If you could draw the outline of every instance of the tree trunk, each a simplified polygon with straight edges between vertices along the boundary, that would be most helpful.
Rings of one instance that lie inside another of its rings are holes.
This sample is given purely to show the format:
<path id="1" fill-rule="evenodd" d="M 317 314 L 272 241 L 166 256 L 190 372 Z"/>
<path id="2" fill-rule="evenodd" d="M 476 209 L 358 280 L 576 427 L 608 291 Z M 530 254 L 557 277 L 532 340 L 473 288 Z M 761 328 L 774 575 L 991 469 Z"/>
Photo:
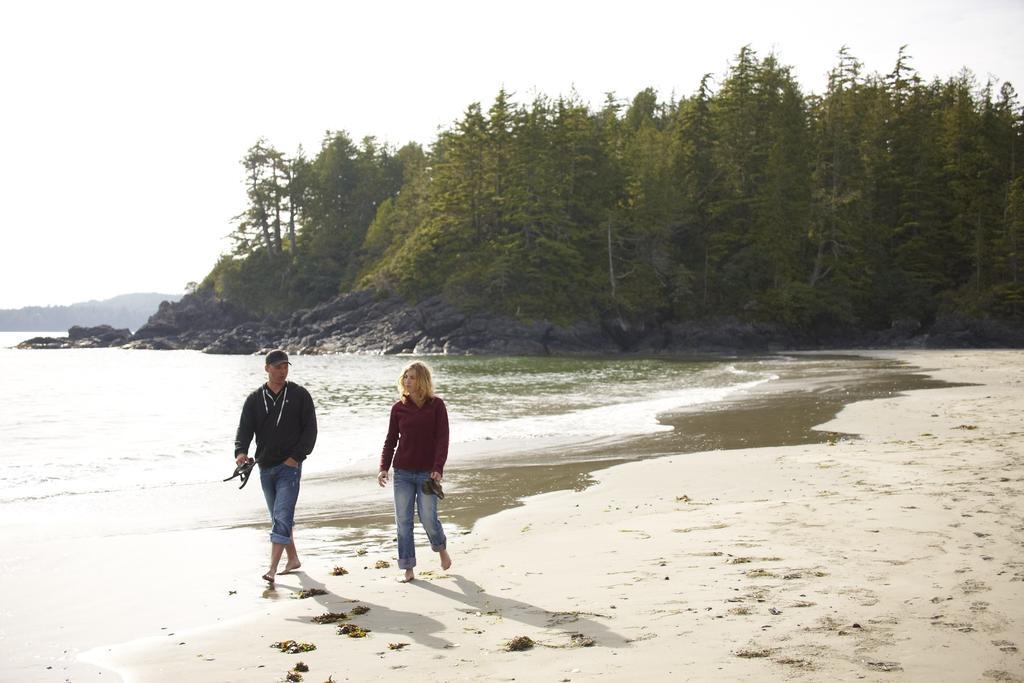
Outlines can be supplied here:
<path id="1" fill-rule="evenodd" d="M 616 280 L 614 271 L 612 239 L 612 222 L 609 218 L 607 225 L 608 263 L 611 294 L 611 299 L 614 304 L 616 295 Z"/>

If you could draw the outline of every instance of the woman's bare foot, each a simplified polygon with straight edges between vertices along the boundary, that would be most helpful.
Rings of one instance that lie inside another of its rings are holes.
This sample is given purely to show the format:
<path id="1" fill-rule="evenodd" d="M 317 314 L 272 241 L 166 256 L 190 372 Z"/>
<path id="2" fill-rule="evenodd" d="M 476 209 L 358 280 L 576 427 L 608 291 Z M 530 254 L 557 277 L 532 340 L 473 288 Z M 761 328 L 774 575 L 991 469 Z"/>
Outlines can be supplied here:
<path id="1" fill-rule="evenodd" d="M 411 568 L 405 570 L 404 577 L 399 581 L 403 583 L 409 582 L 414 580 L 414 570 Z"/>
<path id="2" fill-rule="evenodd" d="M 443 549 L 439 551 L 441 562 L 441 568 L 444 570 L 448 570 L 452 565 L 452 561 L 450 556 L 446 550 Z"/>
<path id="3" fill-rule="evenodd" d="M 273 588 L 275 581 L 275 576 L 272 572 L 268 572 L 261 577 L 261 578 L 267 582 Z"/>
<path id="4" fill-rule="evenodd" d="M 277 573 L 282 574 L 289 574 L 301 568 L 301 562 L 296 560 L 293 562 L 289 561 L 286 565 L 285 569 Z"/>

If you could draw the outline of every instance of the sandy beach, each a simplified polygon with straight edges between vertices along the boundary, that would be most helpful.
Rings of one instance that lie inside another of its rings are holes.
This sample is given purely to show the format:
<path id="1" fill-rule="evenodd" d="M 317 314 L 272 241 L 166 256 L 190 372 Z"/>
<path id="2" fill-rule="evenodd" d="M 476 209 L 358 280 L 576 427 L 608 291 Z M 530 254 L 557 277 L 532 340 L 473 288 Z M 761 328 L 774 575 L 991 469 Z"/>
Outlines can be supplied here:
<path id="1" fill-rule="evenodd" d="M 332 561 L 308 556 L 300 573 L 281 577 L 269 606 L 201 628 L 92 649 L 81 658 L 129 681 L 282 681 L 301 660 L 304 682 L 427 679 L 435 681 L 526 681 L 803 680 L 1024 681 L 1024 421 L 1024 351 L 879 351 L 867 355 L 905 361 L 932 377 L 958 385 L 849 404 L 834 419 L 816 427 L 830 436 L 818 443 L 702 452 L 631 462 L 595 472 L 597 483 L 584 489 L 545 493 L 478 521 L 470 533 L 448 539 L 455 565 L 444 573 L 418 535 L 418 579 L 398 584 L 394 546 L 374 546 L 363 556 L 347 550 Z M 251 578 L 233 587 L 255 594 L 265 591 L 255 566 Z M 271 645 L 290 640 L 316 649 L 291 655 Z M 315 616 L 344 613 L 335 623 L 315 623 Z M 509 650 L 509 643 L 526 637 L 533 647 Z M 325 592 L 301 599 L 298 592 L 312 588 Z"/>

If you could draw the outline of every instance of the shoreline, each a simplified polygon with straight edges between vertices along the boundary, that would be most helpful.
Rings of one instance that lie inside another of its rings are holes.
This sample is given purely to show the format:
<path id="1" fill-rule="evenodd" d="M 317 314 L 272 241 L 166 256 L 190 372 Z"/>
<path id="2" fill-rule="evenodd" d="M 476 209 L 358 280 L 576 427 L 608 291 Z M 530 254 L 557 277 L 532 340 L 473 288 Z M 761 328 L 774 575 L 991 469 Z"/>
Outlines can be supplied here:
<path id="1" fill-rule="evenodd" d="M 84 659 L 116 669 L 128 680 L 279 680 L 299 658 L 311 667 L 305 680 L 364 680 L 431 668 L 439 679 L 654 680 L 667 676 L 752 680 L 798 677 L 1021 680 L 1024 672 L 1016 638 L 1024 610 L 1024 559 L 1021 552 L 1021 455 L 1019 424 L 1024 358 L 1020 351 L 877 351 L 870 357 L 908 362 L 954 386 L 852 403 L 816 431 L 860 434 L 854 439 L 675 455 L 622 464 L 591 474 L 599 482 L 582 490 L 546 493 L 481 520 L 452 547 L 455 566 L 440 573 L 420 543 L 420 580 L 404 586 L 393 582 L 398 570 L 373 570 L 376 560 L 390 561 L 393 549 L 335 558 L 350 574 L 330 577 L 331 563 L 307 558 L 302 572 L 279 584 L 277 593 L 318 586 L 328 594 L 307 600 L 290 600 L 227 623 L 178 633 L 173 644 L 159 637 L 94 649 Z M 324 611 L 347 611 L 356 603 L 371 607 L 356 623 L 372 630 L 366 639 L 349 639 L 308 620 Z M 268 644 L 288 638 L 318 644 L 318 650 L 301 655 L 281 655 Z M 504 652 L 503 643 L 525 634 L 541 644 L 527 652 Z M 590 638 L 595 647 L 574 647 Z"/>
<path id="2" fill-rule="evenodd" d="M 440 509 L 443 523 L 456 525 L 456 533 L 469 533 L 480 519 L 523 505 L 525 498 L 565 490 L 583 490 L 596 482 L 595 473 L 614 466 L 640 460 L 716 450 L 827 442 L 845 435 L 823 433 L 814 427 L 833 418 L 847 404 L 903 392 L 947 386 L 899 363 L 848 354 L 840 355 L 825 352 L 811 355 L 827 363 L 844 362 L 845 375 L 837 373 L 833 365 L 817 368 L 801 363 L 799 370 L 777 383 L 772 381 L 715 403 L 690 406 L 660 416 L 658 421 L 672 430 L 600 440 L 547 439 L 499 443 L 471 442 L 452 445 L 445 490 L 453 494 Z M 375 483 L 367 493 L 365 473 L 355 476 L 330 473 L 303 480 L 303 497 L 298 516 L 300 526 L 349 529 L 354 536 L 339 541 L 344 549 L 392 542 L 393 510 L 390 495 L 381 497 Z M 265 531 L 266 520 L 261 517 L 237 527 Z M 353 484 L 361 488 L 342 504 L 337 502 L 337 489 L 349 492 Z"/>

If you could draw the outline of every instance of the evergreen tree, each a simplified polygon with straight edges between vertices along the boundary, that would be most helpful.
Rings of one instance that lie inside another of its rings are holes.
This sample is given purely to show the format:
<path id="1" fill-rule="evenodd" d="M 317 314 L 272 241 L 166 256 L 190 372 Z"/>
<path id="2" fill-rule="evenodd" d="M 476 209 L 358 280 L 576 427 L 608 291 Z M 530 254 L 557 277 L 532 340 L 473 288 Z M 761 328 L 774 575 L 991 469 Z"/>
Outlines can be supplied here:
<path id="1" fill-rule="evenodd" d="M 811 98 L 809 109 L 815 156 L 812 175 L 812 207 L 808 238 L 813 260 L 809 269 L 808 284 L 815 289 L 819 308 L 819 323 L 827 325 L 848 325 L 856 323 L 858 312 L 870 305 L 864 302 L 864 262 L 861 258 L 865 244 L 864 233 L 871 216 L 869 184 L 864 151 L 870 140 L 864 129 L 872 96 L 861 76 L 861 64 L 845 46 L 840 50 L 838 63 L 829 75 L 827 91 L 822 98 Z"/>
<path id="2" fill-rule="evenodd" d="M 711 74 L 705 74 L 694 97 L 682 103 L 678 109 L 673 141 L 674 163 L 672 174 L 678 194 L 678 214 L 673 223 L 674 231 L 672 237 L 674 259 L 677 265 L 669 295 L 676 316 L 688 317 L 709 312 L 711 291 L 711 237 L 715 227 L 712 217 L 712 207 L 719 198 L 719 181 L 721 176 L 714 162 L 714 124 L 711 118 L 710 104 L 712 96 L 710 88 Z"/>

